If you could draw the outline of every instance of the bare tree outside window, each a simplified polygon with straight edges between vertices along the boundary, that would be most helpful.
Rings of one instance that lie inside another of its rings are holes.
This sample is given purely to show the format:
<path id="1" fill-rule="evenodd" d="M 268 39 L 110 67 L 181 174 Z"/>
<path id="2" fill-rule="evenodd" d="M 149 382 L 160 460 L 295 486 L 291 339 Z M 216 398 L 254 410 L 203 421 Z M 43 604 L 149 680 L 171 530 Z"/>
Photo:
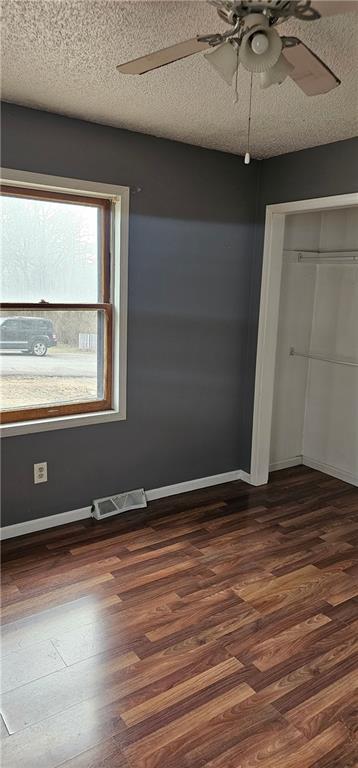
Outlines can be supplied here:
<path id="1" fill-rule="evenodd" d="M 98 297 L 98 212 L 96 208 L 78 205 L 13 197 L 3 195 L 1 209 L 2 224 L 1 300 L 7 302 L 37 302 L 44 300 L 51 302 L 96 302 Z"/>

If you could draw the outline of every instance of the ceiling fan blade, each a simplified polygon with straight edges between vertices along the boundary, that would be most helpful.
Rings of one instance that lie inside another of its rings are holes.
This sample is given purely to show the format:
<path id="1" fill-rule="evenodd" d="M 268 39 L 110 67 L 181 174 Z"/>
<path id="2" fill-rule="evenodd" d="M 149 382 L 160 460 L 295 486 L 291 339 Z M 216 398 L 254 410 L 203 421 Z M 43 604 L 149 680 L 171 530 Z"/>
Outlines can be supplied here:
<path id="1" fill-rule="evenodd" d="M 117 70 L 123 74 L 140 75 L 205 50 L 210 47 L 209 43 L 200 41 L 196 37 L 165 48 L 117 66 Z"/>
<path id="2" fill-rule="evenodd" d="M 341 81 L 317 55 L 303 43 L 297 39 L 297 44 L 285 47 L 283 51 L 283 55 L 294 68 L 289 75 L 307 96 L 312 96 L 326 93 L 339 85 Z"/>
<path id="3" fill-rule="evenodd" d="M 312 5 L 322 16 L 327 16 L 346 13 L 358 11 L 358 4 L 357 0 L 313 0 Z"/>

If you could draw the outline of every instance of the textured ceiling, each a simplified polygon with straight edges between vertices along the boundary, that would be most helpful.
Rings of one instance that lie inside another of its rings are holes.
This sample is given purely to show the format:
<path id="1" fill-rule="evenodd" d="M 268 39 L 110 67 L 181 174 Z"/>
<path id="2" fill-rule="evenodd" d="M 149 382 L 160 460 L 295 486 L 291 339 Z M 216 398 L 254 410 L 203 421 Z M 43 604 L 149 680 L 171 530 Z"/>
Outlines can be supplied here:
<path id="1" fill-rule="evenodd" d="M 123 76 L 116 72 L 116 64 L 198 34 L 218 31 L 227 27 L 218 19 L 215 9 L 204 2 L 151 2 L 108 0 L 2 0 L 2 99 L 15 103 L 240 154 L 246 150 L 247 118 L 250 74 L 241 68 L 239 75 L 239 102 L 234 105 L 232 91 L 207 63 L 201 54 L 140 77 Z M 253 91 L 252 154 L 256 157 L 266 157 L 351 137 L 357 133 L 358 103 L 357 77 L 358 69 L 358 14 L 350 13 L 313 22 L 289 22 L 281 29 L 287 34 L 297 34 L 332 68 L 342 81 L 342 85 L 330 94 L 307 98 L 290 79 L 280 85 L 262 92 L 255 78 Z"/>

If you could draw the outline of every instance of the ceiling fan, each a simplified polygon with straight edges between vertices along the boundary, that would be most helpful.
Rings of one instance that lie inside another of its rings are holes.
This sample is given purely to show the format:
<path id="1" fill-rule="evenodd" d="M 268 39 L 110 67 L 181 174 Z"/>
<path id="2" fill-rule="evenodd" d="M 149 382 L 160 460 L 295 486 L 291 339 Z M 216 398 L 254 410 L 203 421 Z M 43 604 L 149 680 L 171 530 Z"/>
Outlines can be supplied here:
<path id="1" fill-rule="evenodd" d="M 326 93 L 339 85 L 341 81 L 323 61 L 298 38 L 278 34 L 275 27 L 291 18 L 306 21 L 313 21 L 325 16 L 350 12 L 358 9 L 358 2 L 338 0 L 308 0 L 268 0 L 260 2 L 256 0 L 207 0 L 210 4 L 216 7 L 219 17 L 229 25 L 229 29 L 223 33 L 201 35 L 119 65 L 117 69 L 121 74 L 141 75 L 197 53 L 210 49 L 213 49 L 203 56 L 230 85 L 240 63 L 250 72 L 260 74 L 261 87 L 266 88 L 274 84 L 281 84 L 289 75 L 306 95 L 311 96 Z"/>

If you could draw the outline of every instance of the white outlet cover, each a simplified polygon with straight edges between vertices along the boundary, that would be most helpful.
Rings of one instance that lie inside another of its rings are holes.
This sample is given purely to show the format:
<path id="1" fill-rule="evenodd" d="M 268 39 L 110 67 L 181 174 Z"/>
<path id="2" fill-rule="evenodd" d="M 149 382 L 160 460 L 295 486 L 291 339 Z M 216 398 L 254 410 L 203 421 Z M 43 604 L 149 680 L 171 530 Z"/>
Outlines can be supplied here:
<path id="1" fill-rule="evenodd" d="M 34 464 L 34 484 L 37 484 L 47 482 L 47 462 L 40 462 L 42 463 L 38 463 Z"/>

